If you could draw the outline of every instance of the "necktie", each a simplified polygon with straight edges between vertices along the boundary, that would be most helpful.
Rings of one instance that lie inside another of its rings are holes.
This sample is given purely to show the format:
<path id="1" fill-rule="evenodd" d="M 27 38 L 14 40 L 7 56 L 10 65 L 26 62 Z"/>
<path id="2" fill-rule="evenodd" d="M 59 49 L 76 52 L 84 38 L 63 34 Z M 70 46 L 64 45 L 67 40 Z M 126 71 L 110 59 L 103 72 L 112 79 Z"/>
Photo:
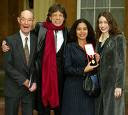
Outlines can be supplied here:
<path id="1" fill-rule="evenodd" d="M 26 61 L 26 62 L 28 66 L 29 58 L 29 54 L 28 43 L 27 45 L 28 38 L 26 36 L 25 41 L 25 45 L 24 50 Z"/>

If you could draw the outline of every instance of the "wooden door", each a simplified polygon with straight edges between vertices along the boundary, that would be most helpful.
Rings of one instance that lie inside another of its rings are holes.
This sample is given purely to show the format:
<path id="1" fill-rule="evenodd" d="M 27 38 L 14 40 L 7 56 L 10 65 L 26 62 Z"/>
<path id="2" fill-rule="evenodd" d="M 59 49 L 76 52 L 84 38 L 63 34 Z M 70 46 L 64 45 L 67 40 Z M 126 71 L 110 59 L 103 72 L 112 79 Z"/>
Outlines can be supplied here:
<path id="1" fill-rule="evenodd" d="M 67 18 L 66 23 L 67 27 L 71 27 L 71 26 L 76 19 L 77 9 L 77 0 L 55 0 L 56 3 L 60 3 L 61 4 L 65 7 L 67 14 Z"/>

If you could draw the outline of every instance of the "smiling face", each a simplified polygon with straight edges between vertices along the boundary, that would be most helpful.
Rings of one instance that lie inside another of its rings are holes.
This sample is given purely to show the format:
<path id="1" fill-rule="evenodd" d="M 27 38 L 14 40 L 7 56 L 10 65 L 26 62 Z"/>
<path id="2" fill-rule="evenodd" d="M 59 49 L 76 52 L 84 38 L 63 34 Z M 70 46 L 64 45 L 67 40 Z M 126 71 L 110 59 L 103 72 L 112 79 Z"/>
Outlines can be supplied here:
<path id="1" fill-rule="evenodd" d="M 55 11 L 57 12 L 51 13 L 53 14 L 49 17 L 52 23 L 56 26 L 61 26 L 63 24 L 64 20 L 63 12 L 62 14 L 60 11 Z"/>
<path id="2" fill-rule="evenodd" d="M 76 29 L 76 35 L 78 39 L 78 41 L 81 40 L 86 40 L 86 38 L 88 34 L 88 29 L 86 24 L 82 22 L 80 23 L 79 23 Z"/>
<path id="3" fill-rule="evenodd" d="M 99 28 L 102 33 L 109 33 L 110 26 L 109 26 L 108 22 L 105 17 L 101 16 L 99 19 Z"/>
<path id="4" fill-rule="evenodd" d="M 31 12 L 27 10 L 23 11 L 22 10 L 20 17 L 17 18 L 18 22 L 20 26 L 20 28 L 23 33 L 23 34 L 28 35 L 31 30 L 33 26 L 33 16 L 32 12 Z"/>

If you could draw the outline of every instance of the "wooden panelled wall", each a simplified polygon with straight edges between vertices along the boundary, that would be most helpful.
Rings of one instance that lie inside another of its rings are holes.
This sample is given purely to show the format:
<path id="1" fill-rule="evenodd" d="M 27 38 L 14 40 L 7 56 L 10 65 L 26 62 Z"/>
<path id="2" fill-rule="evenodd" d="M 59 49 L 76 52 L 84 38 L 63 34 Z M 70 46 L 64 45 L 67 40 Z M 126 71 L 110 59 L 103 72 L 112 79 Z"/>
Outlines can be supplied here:
<path id="1" fill-rule="evenodd" d="M 54 0 L 58 3 L 60 3 L 65 7 L 67 14 L 67 18 L 66 23 L 68 27 L 72 27 L 71 26 L 76 19 L 76 15 L 77 5 L 77 0 Z"/>
<path id="2" fill-rule="evenodd" d="M 127 38 L 128 40 L 128 0 L 125 0 L 125 21 L 124 19 L 125 23 L 125 35 Z"/>
<path id="3" fill-rule="evenodd" d="M 19 11 L 23 8 L 23 4 L 21 3 L 24 3 L 20 1 L 22 0 L 12 0 L 14 1 L 6 0 L 1 0 L 0 3 L 1 1 L 0 6 L 0 26 L 1 24 L 0 31 L 0 43 L 1 45 L 1 41 L 4 39 L 5 39 L 6 36 L 16 31 L 18 27 L 17 21 L 17 17 L 19 13 Z M 3 67 L 2 53 L 1 48 L 0 49 L 0 71 Z"/>
<path id="4" fill-rule="evenodd" d="M 126 48 L 127 46 L 126 51 L 126 83 L 125 81 L 126 85 L 126 108 L 128 109 L 128 0 L 125 0 L 125 21 L 124 19 L 125 23 L 125 29 L 126 43 Z M 128 110 L 126 111 L 128 112 Z"/>
<path id="5" fill-rule="evenodd" d="M 2 39 L 4 39 L 4 38 L 8 33 L 9 24 L 8 24 L 8 10 L 7 10 L 8 8 L 7 4 L 8 4 L 8 1 L 7 0 L 2 0 L 1 2 L 2 2 L 2 4 L 0 4 L 0 25 L 2 26 L 0 27 L 0 41 L 2 41 Z M 0 67 L 2 69 L 3 64 L 2 64 L 2 51 L 0 50 Z M 4 10 L 3 9 L 4 9 Z M 4 12 L 3 12 L 4 11 Z"/>

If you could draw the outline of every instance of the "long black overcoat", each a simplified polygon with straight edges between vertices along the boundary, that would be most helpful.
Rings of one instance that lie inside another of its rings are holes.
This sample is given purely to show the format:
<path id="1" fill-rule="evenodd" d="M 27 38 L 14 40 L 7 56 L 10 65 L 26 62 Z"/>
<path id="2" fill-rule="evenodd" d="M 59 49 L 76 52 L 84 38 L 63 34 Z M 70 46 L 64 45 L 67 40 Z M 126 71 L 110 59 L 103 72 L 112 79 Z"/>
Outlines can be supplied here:
<path id="1" fill-rule="evenodd" d="M 100 52 L 101 59 L 100 60 L 100 64 L 99 71 L 101 83 L 101 93 L 97 101 L 96 105 L 97 115 L 122 115 L 126 114 L 124 112 L 125 107 L 124 100 L 124 89 L 125 83 L 124 85 L 125 79 L 125 43 L 125 39 L 123 35 L 121 34 L 120 34 L 116 36 L 110 36 L 105 42 L 103 47 L 101 48 L 100 49 L 98 44 L 98 52 Z M 117 100 L 114 96 L 114 92 L 115 88 L 122 88 L 123 90 L 122 96 L 119 98 Z"/>
<path id="2" fill-rule="evenodd" d="M 41 63 L 42 57 L 44 51 L 45 43 L 45 38 L 47 30 L 43 25 L 42 22 L 38 22 L 35 27 L 34 31 L 38 39 L 37 40 L 37 48 L 36 55 L 35 64 L 36 68 L 37 82 L 36 100 L 35 108 L 39 111 L 43 111 L 44 108 L 42 103 L 41 96 L 41 92 L 42 84 L 41 86 L 42 82 L 41 84 L 42 79 L 41 81 L 42 77 L 42 67 Z M 64 28 L 63 33 L 64 41 L 60 49 L 56 54 L 57 63 L 58 69 L 58 83 L 60 102 L 60 107 L 61 105 L 62 96 L 63 90 L 64 79 L 63 74 L 64 76 L 63 72 L 64 68 L 63 70 L 63 52 L 65 48 L 67 40 L 68 32 L 67 28 Z"/>

